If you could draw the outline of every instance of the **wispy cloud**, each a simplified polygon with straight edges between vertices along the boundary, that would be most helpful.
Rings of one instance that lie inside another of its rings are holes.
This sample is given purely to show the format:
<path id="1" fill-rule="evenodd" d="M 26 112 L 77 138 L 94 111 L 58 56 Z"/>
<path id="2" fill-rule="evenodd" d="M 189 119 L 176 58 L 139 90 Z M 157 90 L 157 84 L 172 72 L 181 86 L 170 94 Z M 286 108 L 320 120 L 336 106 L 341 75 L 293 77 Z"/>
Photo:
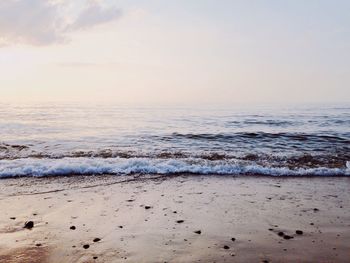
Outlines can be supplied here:
<path id="1" fill-rule="evenodd" d="M 67 11 L 67 6 L 72 3 L 67 0 L 8 0 L 4 1 L 0 1 L 0 46 L 15 44 L 48 45 L 54 43 L 64 42 L 67 38 L 67 34 L 79 30 L 83 30 L 118 19 L 121 15 L 121 10 L 117 8 L 105 5 L 103 1 L 83 1 L 75 8 L 73 13 Z"/>
<path id="2" fill-rule="evenodd" d="M 122 14 L 120 9 L 113 7 L 107 8 L 103 8 L 99 2 L 96 2 L 92 1 L 80 14 L 77 18 L 69 27 L 72 30 L 80 29 L 84 29 L 112 21 L 119 18 Z"/>

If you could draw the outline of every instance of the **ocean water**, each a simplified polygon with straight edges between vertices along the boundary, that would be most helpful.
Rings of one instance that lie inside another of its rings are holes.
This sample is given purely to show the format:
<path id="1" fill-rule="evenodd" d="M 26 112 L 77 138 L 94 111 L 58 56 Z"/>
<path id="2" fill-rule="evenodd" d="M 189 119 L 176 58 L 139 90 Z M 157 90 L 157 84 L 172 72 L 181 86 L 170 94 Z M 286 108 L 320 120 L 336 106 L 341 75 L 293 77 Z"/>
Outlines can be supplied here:
<path id="1" fill-rule="evenodd" d="M 350 176 L 350 105 L 297 106 L 261 107 L 199 108 L 122 107 L 117 105 L 42 104 L 19 105 L 0 104 L 0 177 L 99 174 L 127 175 L 132 174 L 169 174 L 186 173 L 195 174 L 301 176 Z"/>

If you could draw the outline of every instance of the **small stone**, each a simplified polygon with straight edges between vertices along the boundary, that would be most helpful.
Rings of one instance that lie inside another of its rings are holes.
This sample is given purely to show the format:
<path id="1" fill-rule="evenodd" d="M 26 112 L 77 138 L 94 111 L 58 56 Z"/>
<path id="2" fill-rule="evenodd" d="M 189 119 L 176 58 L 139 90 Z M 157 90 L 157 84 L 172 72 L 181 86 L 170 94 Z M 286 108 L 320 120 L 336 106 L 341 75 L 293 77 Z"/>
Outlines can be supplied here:
<path id="1" fill-rule="evenodd" d="M 185 221 L 183 220 L 178 220 L 175 222 L 179 223 L 183 223 Z"/>
<path id="2" fill-rule="evenodd" d="M 10 217 L 11 220 L 15 220 L 17 218 L 15 217 Z"/>
<path id="3" fill-rule="evenodd" d="M 38 243 L 35 245 L 38 247 L 42 246 L 42 244 Z"/>
<path id="4" fill-rule="evenodd" d="M 75 226 L 71 226 L 70 228 L 71 230 L 75 230 L 77 228 Z"/>
<path id="5" fill-rule="evenodd" d="M 288 235 L 284 235 L 283 238 L 287 240 L 294 238 L 293 237 Z"/>
<path id="6" fill-rule="evenodd" d="M 87 249 L 91 246 L 87 244 L 83 245 L 84 250 L 85 249 Z"/>
<path id="7" fill-rule="evenodd" d="M 94 242 L 98 242 L 102 240 L 100 238 L 96 238 L 92 241 Z"/>
<path id="8" fill-rule="evenodd" d="M 94 255 L 93 259 L 97 259 L 99 257 L 95 256 Z"/>
<path id="9" fill-rule="evenodd" d="M 201 230 L 196 230 L 198 231 L 194 231 L 194 233 L 199 234 L 201 234 Z"/>
<path id="10" fill-rule="evenodd" d="M 31 229 L 34 227 L 34 222 L 32 221 L 28 221 L 26 222 L 25 223 L 24 228 Z"/>
<path id="11" fill-rule="evenodd" d="M 303 235 L 303 231 L 299 230 L 296 230 L 296 234 L 301 235 Z"/>
<path id="12" fill-rule="evenodd" d="M 146 211 L 147 210 L 151 208 L 151 206 L 145 206 Z"/>
<path id="13" fill-rule="evenodd" d="M 278 236 L 284 236 L 284 233 L 282 232 L 278 232 Z"/>
<path id="14" fill-rule="evenodd" d="M 230 248 L 230 247 L 226 245 L 222 248 L 226 249 L 226 250 Z"/>
<path id="15" fill-rule="evenodd" d="M 124 226 L 120 226 L 118 227 L 122 229 L 123 227 Z"/>
<path id="16" fill-rule="evenodd" d="M 234 238 L 230 238 L 232 239 L 230 240 L 234 242 L 236 239 Z"/>

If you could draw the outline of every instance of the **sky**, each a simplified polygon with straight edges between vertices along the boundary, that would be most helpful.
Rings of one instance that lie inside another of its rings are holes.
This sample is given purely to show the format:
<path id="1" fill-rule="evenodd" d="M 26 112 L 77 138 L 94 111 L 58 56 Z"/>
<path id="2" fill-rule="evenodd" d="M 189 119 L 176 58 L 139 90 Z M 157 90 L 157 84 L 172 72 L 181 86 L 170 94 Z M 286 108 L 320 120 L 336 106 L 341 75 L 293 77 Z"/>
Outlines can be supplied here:
<path id="1" fill-rule="evenodd" d="M 111 102 L 117 104 L 154 105 L 214 105 L 286 103 L 350 103 L 350 1 L 344 0 L 325 1 L 321 0 L 265 0 L 173 0 L 0 0 L 0 102 L 41 102 L 45 101 L 80 102 Z"/>

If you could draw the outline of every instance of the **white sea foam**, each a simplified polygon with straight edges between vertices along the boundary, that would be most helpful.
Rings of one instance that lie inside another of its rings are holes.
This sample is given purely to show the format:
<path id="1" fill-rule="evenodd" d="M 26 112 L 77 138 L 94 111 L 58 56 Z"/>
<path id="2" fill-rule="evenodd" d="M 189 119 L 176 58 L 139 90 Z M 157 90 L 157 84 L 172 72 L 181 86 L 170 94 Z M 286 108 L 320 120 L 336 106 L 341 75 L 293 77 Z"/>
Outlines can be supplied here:
<path id="1" fill-rule="evenodd" d="M 83 158 L 42 159 L 32 158 L 27 158 L 11 160 L 0 160 L 0 177 L 31 176 L 42 176 L 80 174 L 84 175 L 97 174 L 110 174 L 123 175 L 136 173 L 145 174 L 171 174 L 182 173 L 205 174 L 225 174 L 240 175 L 249 174 L 279 176 L 304 176 L 308 175 L 327 176 L 350 176 L 350 166 L 347 161 L 347 168 L 300 168 L 292 169 L 285 167 L 266 167 L 259 165 L 245 164 L 220 160 L 222 161 L 197 160 L 189 158 L 177 159 L 134 158 L 110 158 L 106 159 L 102 158 Z"/>

